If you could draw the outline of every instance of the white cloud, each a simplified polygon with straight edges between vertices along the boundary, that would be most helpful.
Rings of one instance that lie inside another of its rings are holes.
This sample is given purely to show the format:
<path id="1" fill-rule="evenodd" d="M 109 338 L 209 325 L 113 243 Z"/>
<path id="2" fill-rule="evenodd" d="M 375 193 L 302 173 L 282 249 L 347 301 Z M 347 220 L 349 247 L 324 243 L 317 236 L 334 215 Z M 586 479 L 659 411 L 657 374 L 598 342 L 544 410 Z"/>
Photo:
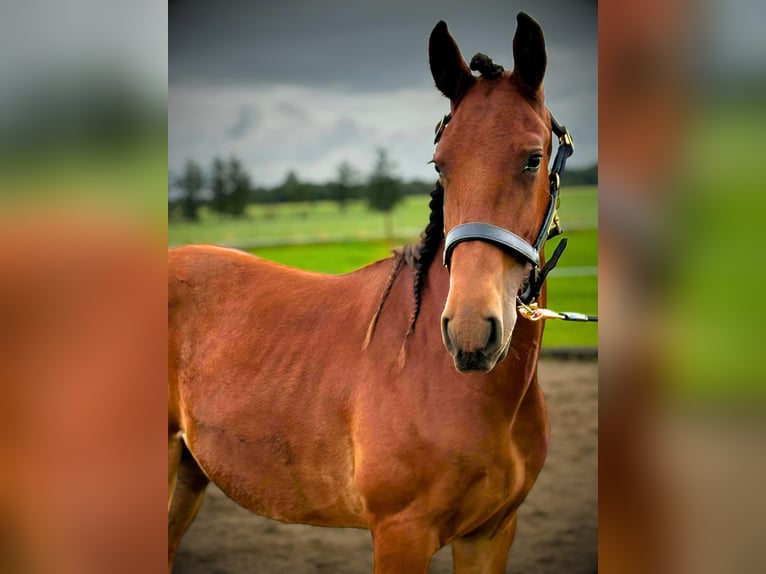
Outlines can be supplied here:
<path id="1" fill-rule="evenodd" d="M 171 171 L 179 171 L 187 157 L 206 163 L 215 155 L 237 154 L 250 169 L 256 182 L 262 185 L 272 185 L 281 181 L 289 169 L 296 169 L 301 178 L 314 181 L 323 181 L 334 177 L 339 162 L 346 160 L 366 172 L 374 161 L 376 146 L 387 148 L 402 177 L 432 178 L 433 170 L 427 163 L 431 156 L 433 127 L 440 116 L 448 110 L 448 101 L 433 90 L 404 89 L 381 93 L 350 93 L 321 88 L 290 86 L 244 87 L 183 87 L 170 88 L 169 123 L 169 163 Z M 231 126 L 242 127 L 242 116 L 258 118 L 231 137 Z"/>
<path id="2" fill-rule="evenodd" d="M 234 154 L 241 158 L 258 185 L 271 186 L 282 181 L 289 170 L 296 170 L 301 179 L 319 182 L 333 179 L 340 161 L 348 161 L 363 172 L 369 172 L 374 161 L 376 148 L 382 146 L 388 151 L 402 177 L 430 180 L 434 177 L 433 168 L 427 164 L 433 152 L 433 128 L 440 117 L 448 111 L 448 101 L 434 89 L 401 89 L 384 92 L 352 92 L 306 86 L 238 86 L 237 87 L 187 86 L 171 87 L 169 110 L 169 166 L 172 172 L 179 172 L 186 159 L 194 159 L 207 165 L 213 156 Z M 561 95 L 551 107 L 558 119 L 569 127 L 578 146 L 572 165 L 588 164 L 597 157 L 595 118 L 591 118 L 592 99 L 571 91 Z"/>

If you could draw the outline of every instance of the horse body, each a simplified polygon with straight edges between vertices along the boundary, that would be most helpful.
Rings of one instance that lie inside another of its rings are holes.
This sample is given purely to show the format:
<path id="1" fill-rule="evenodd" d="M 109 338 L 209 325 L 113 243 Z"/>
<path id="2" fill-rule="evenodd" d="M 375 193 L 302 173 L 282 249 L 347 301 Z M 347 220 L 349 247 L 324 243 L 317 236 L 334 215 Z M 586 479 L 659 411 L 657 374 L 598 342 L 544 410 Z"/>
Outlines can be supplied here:
<path id="1" fill-rule="evenodd" d="M 548 441 L 547 418 L 534 367 L 540 338 L 539 325 L 526 322 L 518 327 L 514 361 L 502 362 L 491 373 L 458 374 L 446 352 L 434 352 L 442 343 L 436 329 L 416 330 L 408 344 L 407 356 L 429 358 L 398 363 L 401 336 L 406 329 L 411 296 L 408 268 L 394 281 L 378 332 L 364 351 L 361 345 L 391 267 L 388 259 L 344 276 L 327 276 L 290 269 L 231 249 L 192 246 L 169 251 L 170 341 L 170 442 L 182 441 L 201 470 L 237 503 L 256 513 L 279 520 L 329 526 L 371 528 L 398 515 L 432 534 L 437 547 L 485 527 L 496 529 L 506 523 L 526 495 L 542 465 Z M 434 262 L 424 293 L 421 319 L 437 326 L 450 283 L 444 268 Z"/>
<path id="2" fill-rule="evenodd" d="M 344 308 L 344 301 L 359 302 L 358 292 L 350 297 L 351 284 L 342 277 L 324 277 L 281 267 L 260 259 L 224 249 L 193 247 L 171 251 L 171 280 L 171 350 L 178 405 L 175 422 L 191 452 L 207 474 L 238 503 L 258 513 L 284 520 L 309 522 L 313 519 L 328 524 L 355 519 L 362 505 L 349 480 L 353 468 L 352 449 L 347 426 L 352 388 L 351 380 L 360 346 L 352 344 L 353 336 L 365 337 L 361 309 Z M 317 342 L 315 327 L 319 325 L 333 338 Z M 324 360 L 329 353 L 337 360 Z"/>
<path id="3" fill-rule="evenodd" d="M 473 77 L 443 21 L 434 28 L 429 43 L 429 62 L 436 85 L 450 100 L 452 120 L 441 122 L 434 162 L 440 177 L 431 199 L 431 218 L 419 245 L 345 276 L 327 276 L 288 268 L 240 252 L 216 247 L 194 246 L 172 249 L 169 256 L 169 563 L 211 480 L 239 504 L 259 514 L 287 522 L 369 528 L 373 534 L 376 574 L 426 573 L 432 554 L 444 544 L 453 543 L 456 572 L 503 572 L 515 529 L 515 512 L 528 493 L 543 464 L 550 434 L 536 371 L 543 325 L 516 317 L 516 298 L 537 262 L 537 251 L 512 247 L 545 236 L 556 198 L 549 193 L 548 159 L 551 152 L 551 117 L 543 103 L 542 80 L 547 62 L 541 28 L 528 16 L 520 13 L 514 41 L 515 71 L 508 73 L 485 57 L 475 57 L 481 77 Z M 513 223 L 512 242 L 500 245 L 473 235 L 452 244 L 447 270 L 441 265 L 446 232 L 470 223 L 496 228 Z"/>

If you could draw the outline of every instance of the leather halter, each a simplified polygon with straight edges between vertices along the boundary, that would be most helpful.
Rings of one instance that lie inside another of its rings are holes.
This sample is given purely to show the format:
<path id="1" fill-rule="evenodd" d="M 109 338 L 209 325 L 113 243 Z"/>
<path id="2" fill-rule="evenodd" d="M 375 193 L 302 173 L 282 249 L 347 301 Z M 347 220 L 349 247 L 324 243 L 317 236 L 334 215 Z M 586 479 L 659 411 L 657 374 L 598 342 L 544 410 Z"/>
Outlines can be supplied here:
<path id="1" fill-rule="evenodd" d="M 546 241 L 562 233 L 557 213 L 560 200 L 560 174 L 564 171 L 567 159 L 573 154 L 574 148 L 572 139 L 565 126 L 560 125 L 551 114 L 551 122 L 552 132 L 559 138 L 559 146 L 551 168 L 549 180 L 549 206 L 537 237 L 534 243 L 530 243 L 512 231 L 484 222 L 471 222 L 457 225 L 446 234 L 443 263 L 449 270 L 452 253 L 456 246 L 462 242 L 476 240 L 488 242 L 520 256 L 533 265 L 529 277 L 518 296 L 522 303 L 527 305 L 537 300 L 544 281 L 549 272 L 554 268 L 566 246 L 567 240 L 563 238 L 549 259 L 541 269 L 539 253 Z M 437 125 L 434 144 L 438 143 L 444 130 L 451 119 L 451 114 L 447 114 Z"/>

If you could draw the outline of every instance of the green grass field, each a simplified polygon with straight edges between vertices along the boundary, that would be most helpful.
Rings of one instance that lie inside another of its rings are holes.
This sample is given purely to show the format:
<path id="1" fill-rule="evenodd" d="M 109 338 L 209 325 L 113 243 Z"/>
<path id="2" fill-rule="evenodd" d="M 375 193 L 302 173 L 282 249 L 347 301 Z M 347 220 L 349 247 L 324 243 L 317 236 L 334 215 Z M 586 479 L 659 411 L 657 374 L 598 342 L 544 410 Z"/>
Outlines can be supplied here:
<path id="1" fill-rule="evenodd" d="M 194 243 L 213 243 L 245 247 L 257 245 L 296 243 L 309 243 L 371 239 L 377 239 L 384 236 L 384 217 L 380 213 L 372 212 L 360 201 L 350 202 L 345 212 L 341 212 L 334 202 L 322 201 L 314 204 L 278 204 L 273 206 L 251 205 L 247 211 L 247 217 L 240 219 L 225 218 L 203 209 L 199 223 L 171 222 L 168 231 L 168 240 L 170 245 Z M 573 187 L 562 192 L 561 213 L 566 229 L 595 229 L 597 225 L 597 195 L 594 187 Z M 428 221 L 428 196 L 409 196 L 393 213 L 395 236 L 408 240 L 415 239 Z"/>
<path id="2" fill-rule="evenodd" d="M 247 219 L 237 220 L 222 218 L 203 211 L 200 224 L 170 223 L 169 240 L 170 245 L 188 243 L 215 243 L 239 247 L 265 258 L 295 267 L 326 273 L 346 273 L 371 262 L 388 256 L 393 247 L 415 240 L 428 220 L 428 198 L 424 196 L 409 197 L 394 213 L 396 239 L 390 243 L 382 238 L 384 231 L 383 216 L 369 211 L 361 202 L 352 202 L 343 214 L 333 202 L 318 202 L 315 206 L 277 205 L 269 208 L 259 205 L 250 206 Z M 560 214 L 569 244 L 558 266 L 548 278 L 548 304 L 552 309 L 597 314 L 597 278 L 595 270 L 598 261 L 597 192 L 592 186 L 563 190 Z M 544 341 L 545 346 L 597 346 L 597 325 L 548 321 Z M 550 254 L 558 238 L 547 246 Z"/>

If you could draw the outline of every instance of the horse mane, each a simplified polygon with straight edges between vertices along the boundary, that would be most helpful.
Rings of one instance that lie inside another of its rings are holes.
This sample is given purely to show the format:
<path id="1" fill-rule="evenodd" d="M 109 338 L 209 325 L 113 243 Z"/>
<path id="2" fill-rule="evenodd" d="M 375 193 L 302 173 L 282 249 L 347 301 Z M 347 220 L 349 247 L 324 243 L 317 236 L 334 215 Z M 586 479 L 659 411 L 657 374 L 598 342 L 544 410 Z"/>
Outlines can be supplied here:
<path id="1" fill-rule="evenodd" d="M 364 343 L 363 349 L 368 346 L 373 336 L 381 311 L 404 262 L 413 269 L 413 293 L 414 307 L 410 318 L 410 322 L 401 347 L 399 360 L 402 365 L 406 357 L 406 344 L 415 327 L 420 311 L 422 300 L 422 292 L 428 273 L 429 268 L 437 253 L 444 236 L 444 222 L 443 205 L 444 191 L 442 186 L 437 182 L 430 194 L 429 208 L 430 210 L 429 221 L 425 229 L 421 234 L 419 242 L 407 245 L 393 251 L 393 266 L 385 288 L 382 293 L 375 313 L 370 323 Z"/>

